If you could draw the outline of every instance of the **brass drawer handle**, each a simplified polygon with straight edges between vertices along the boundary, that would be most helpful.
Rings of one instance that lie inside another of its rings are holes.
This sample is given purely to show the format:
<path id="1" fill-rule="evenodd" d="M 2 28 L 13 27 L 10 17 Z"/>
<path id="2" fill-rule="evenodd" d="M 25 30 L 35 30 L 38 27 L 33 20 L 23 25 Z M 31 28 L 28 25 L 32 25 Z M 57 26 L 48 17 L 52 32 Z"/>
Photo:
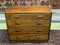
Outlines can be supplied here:
<path id="1" fill-rule="evenodd" d="M 40 36 L 37 36 L 37 38 L 42 38 L 41 34 Z"/>
<path id="2" fill-rule="evenodd" d="M 39 15 L 38 18 L 43 18 L 43 15 Z"/>
<path id="3" fill-rule="evenodd" d="M 20 16 L 15 16 L 12 18 L 20 18 Z"/>
<path id="4" fill-rule="evenodd" d="M 20 36 L 16 36 L 17 40 L 18 39 L 22 38 Z"/>
<path id="5" fill-rule="evenodd" d="M 15 32 L 21 32 L 21 30 L 15 30 Z"/>
<path id="6" fill-rule="evenodd" d="M 15 23 L 15 25 L 20 25 L 20 23 Z"/>
<path id="7" fill-rule="evenodd" d="M 37 25 L 43 25 L 41 23 L 37 23 Z"/>
<path id="8" fill-rule="evenodd" d="M 42 20 L 41 22 L 37 22 L 37 25 L 43 25 L 43 24 Z"/>
<path id="9" fill-rule="evenodd" d="M 37 30 L 37 32 L 42 32 L 44 30 Z"/>
<path id="10" fill-rule="evenodd" d="M 42 23 L 37 23 L 37 25 L 42 25 Z"/>

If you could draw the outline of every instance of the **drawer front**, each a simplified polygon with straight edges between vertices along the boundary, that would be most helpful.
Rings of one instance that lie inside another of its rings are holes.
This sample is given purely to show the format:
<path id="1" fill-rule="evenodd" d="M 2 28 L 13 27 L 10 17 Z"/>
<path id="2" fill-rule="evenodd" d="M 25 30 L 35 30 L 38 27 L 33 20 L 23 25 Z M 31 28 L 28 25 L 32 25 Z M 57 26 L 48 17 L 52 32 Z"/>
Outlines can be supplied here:
<path id="1" fill-rule="evenodd" d="M 33 14 L 29 13 L 30 14 L 26 13 L 28 14 L 6 14 L 7 19 L 17 19 L 15 20 L 22 19 L 41 19 L 42 21 L 42 19 L 46 20 L 44 19 L 49 20 L 51 16 L 51 14 L 47 13 L 39 13 L 41 14 L 37 13 L 36 14 L 32 13 Z"/>
<path id="2" fill-rule="evenodd" d="M 8 26 L 14 26 L 18 27 L 23 26 L 49 26 L 50 25 L 50 21 L 48 20 L 23 20 L 16 22 L 18 21 L 8 20 L 7 19 Z"/>
<path id="3" fill-rule="evenodd" d="M 48 20 L 21 20 L 20 22 L 18 21 L 14 22 L 15 24 L 13 25 L 18 26 L 49 26 L 49 22 L 51 21 Z"/>
<path id="4" fill-rule="evenodd" d="M 44 24 L 45 23 L 49 23 L 51 21 L 49 20 L 41 20 L 29 19 L 22 19 L 20 20 L 13 20 L 13 22 L 17 23 L 21 23 L 19 24 L 24 23 L 40 23 Z"/>
<path id="5" fill-rule="evenodd" d="M 24 33 L 39 33 L 42 34 L 40 33 L 48 34 L 49 32 L 49 27 L 43 27 L 35 26 L 34 27 L 32 26 L 33 27 L 29 26 L 26 27 L 22 26 L 20 27 L 9 27 L 8 29 L 9 33 L 17 33 L 15 34 L 19 33 L 17 34 Z"/>
<path id="6" fill-rule="evenodd" d="M 15 40 L 26 41 L 33 41 L 36 40 L 34 41 L 44 40 L 48 40 L 48 35 L 42 34 L 21 34 L 17 35 L 13 34 L 11 35 L 10 33 L 9 37 L 10 35 L 10 40 Z"/>

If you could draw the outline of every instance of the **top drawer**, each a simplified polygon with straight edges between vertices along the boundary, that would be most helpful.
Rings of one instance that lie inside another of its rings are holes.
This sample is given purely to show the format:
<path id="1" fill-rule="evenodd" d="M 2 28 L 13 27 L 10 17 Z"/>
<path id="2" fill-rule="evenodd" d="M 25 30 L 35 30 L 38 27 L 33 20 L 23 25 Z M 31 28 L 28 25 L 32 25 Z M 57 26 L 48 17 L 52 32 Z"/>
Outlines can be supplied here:
<path id="1" fill-rule="evenodd" d="M 21 14 L 23 13 L 17 14 L 19 13 L 15 14 L 16 13 L 12 14 L 8 14 L 6 15 L 7 17 L 7 19 L 42 19 L 46 20 L 44 19 L 49 20 L 51 16 L 51 14 L 49 13 L 35 13 L 37 14 L 33 13 L 25 13 Z"/>

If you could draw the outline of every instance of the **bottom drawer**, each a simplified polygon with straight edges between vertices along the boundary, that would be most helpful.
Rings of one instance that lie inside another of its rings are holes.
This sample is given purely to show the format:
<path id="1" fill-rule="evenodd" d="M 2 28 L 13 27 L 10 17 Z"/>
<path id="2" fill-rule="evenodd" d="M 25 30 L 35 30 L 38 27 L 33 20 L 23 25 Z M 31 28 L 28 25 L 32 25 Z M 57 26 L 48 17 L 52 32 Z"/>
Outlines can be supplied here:
<path id="1" fill-rule="evenodd" d="M 10 40 L 15 41 L 39 41 L 48 40 L 48 35 L 42 34 L 22 34 L 16 35 L 18 34 L 11 34 L 13 35 L 9 35 Z"/>

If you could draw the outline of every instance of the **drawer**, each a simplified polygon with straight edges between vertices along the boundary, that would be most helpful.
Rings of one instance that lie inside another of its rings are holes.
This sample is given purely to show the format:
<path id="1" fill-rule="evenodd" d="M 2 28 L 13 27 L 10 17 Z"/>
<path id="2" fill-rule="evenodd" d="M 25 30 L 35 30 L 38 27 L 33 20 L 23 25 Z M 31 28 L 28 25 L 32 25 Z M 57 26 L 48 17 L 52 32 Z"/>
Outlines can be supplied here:
<path id="1" fill-rule="evenodd" d="M 22 19 L 20 20 L 12 20 L 13 22 L 18 23 L 46 23 L 44 22 L 48 23 L 51 21 L 49 20 L 41 20 L 29 19 Z"/>
<path id="2" fill-rule="evenodd" d="M 42 34 L 40 33 L 48 34 L 49 32 L 49 27 L 45 27 L 35 26 L 28 26 L 24 27 L 26 26 L 23 26 L 19 27 L 9 27 L 8 29 L 9 33 L 17 33 L 15 34 L 19 33 L 17 34 L 24 33 L 39 33 Z"/>
<path id="3" fill-rule="evenodd" d="M 8 26 L 14 26 L 18 27 L 23 26 L 49 26 L 50 25 L 50 21 L 48 20 L 23 20 L 16 22 L 18 21 L 8 20 L 7 19 Z"/>
<path id="4" fill-rule="evenodd" d="M 21 34 L 17 35 L 13 34 L 11 35 L 10 33 L 9 37 L 10 35 L 10 40 L 15 40 L 26 41 L 35 41 L 33 40 L 37 41 L 44 40 L 48 40 L 48 35 L 42 34 Z"/>
<path id="5" fill-rule="evenodd" d="M 23 20 L 19 21 L 14 21 L 15 24 L 13 25 L 18 26 L 49 26 L 50 21 L 48 20 Z"/>
<path id="6" fill-rule="evenodd" d="M 51 14 L 47 13 L 24 13 L 26 14 L 19 13 L 21 14 L 16 13 L 14 14 L 6 14 L 7 19 L 16 19 L 14 20 L 23 19 L 42 19 L 46 20 L 44 19 L 49 20 L 51 16 Z"/>

